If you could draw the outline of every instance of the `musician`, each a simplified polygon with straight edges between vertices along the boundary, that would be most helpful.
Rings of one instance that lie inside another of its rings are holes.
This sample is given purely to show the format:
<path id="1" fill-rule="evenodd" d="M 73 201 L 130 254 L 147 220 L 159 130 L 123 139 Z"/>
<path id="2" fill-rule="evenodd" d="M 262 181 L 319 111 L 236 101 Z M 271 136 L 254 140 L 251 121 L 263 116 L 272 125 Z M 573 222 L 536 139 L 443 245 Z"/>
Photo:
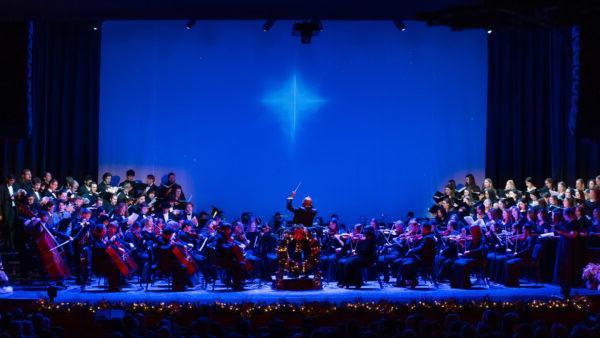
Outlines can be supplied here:
<path id="1" fill-rule="evenodd" d="M 272 280 L 272 275 L 276 268 L 277 257 L 276 252 L 278 241 L 276 236 L 272 233 L 270 225 L 264 222 L 261 226 L 260 231 L 256 240 L 256 244 L 253 252 L 260 260 L 259 272 L 263 280 L 268 281 Z"/>
<path id="2" fill-rule="evenodd" d="M 600 207 L 594 209 L 593 213 L 592 224 L 589 229 L 588 238 L 588 247 L 592 249 L 596 250 L 600 249 Z"/>
<path id="3" fill-rule="evenodd" d="M 188 201 L 185 205 L 184 212 L 179 215 L 178 220 L 181 225 L 186 220 L 193 223 L 194 228 L 197 228 L 199 223 L 197 215 L 193 212 L 194 207 L 193 203 L 189 202 Z"/>
<path id="4" fill-rule="evenodd" d="M 470 280 L 470 273 L 473 268 L 479 266 L 483 266 L 484 257 L 484 244 L 485 244 L 480 226 L 476 225 L 470 226 L 470 236 L 465 245 L 465 251 L 461 254 L 459 252 L 459 257 L 454 263 L 452 267 L 453 272 L 451 282 L 451 287 L 458 288 L 469 289 L 471 285 Z"/>
<path id="5" fill-rule="evenodd" d="M 527 225 L 523 226 L 522 237 L 515 253 L 509 254 L 507 259 L 504 264 L 504 285 L 508 287 L 519 287 L 519 275 L 520 269 L 523 264 L 529 264 L 531 261 L 531 256 L 537 238 L 533 234 L 531 225 Z"/>
<path id="6" fill-rule="evenodd" d="M 476 183 L 474 175 L 469 173 L 465 177 L 464 185 L 465 189 L 471 193 L 477 193 L 482 192 L 480 188 Z"/>
<path id="7" fill-rule="evenodd" d="M 395 286 L 400 287 L 404 287 L 408 283 L 413 289 L 417 284 L 417 270 L 419 267 L 426 266 L 432 267 L 434 262 L 436 241 L 431 231 L 431 224 L 427 223 L 421 225 L 421 238 L 414 248 L 409 249 L 405 257 L 394 261 L 398 272 Z"/>
<path id="8" fill-rule="evenodd" d="M 386 234 L 384 236 L 385 243 L 382 252 L 378 257 L 377 267 L 379 272 L 384 275 L 383 281 L 387 283 L 390 279 L 390 274 L 397 275 L 397 267 L 392 263 L 403 256 L 406 251 L 403 243 L 405 234 L 403 222 L 401 221 L 395 221 L 391 230 Z"/>
<path id="9" fill-rule="evenodd" d="M 232 289 L 235 291 L 239 291 L 243 290 L 243 282 L 247 275 L 247 271 L 245 259 L 239 255 L 239 246 L 236 244 L 231 236 L 231 225 L 227 224 L 221 224 L 218 231 L 216 242 L 217 264 L 224 269 L 227 275 L 226 282 L 232 279 Z"/>
<path id="10" fill-rule="evenodd" d="M 359 289 L 362 285 L 362 278 L 360 269 L 364 267 L 368 267 L 376 261 L 377 249 L 375 241 L 375 230 L 370 225 L 364 228 L 363 233 L 359 235 L 356 244 L 350 254 L 350 257 L 341 259 L 339 262 L 340 278 L 338 286 L 347 288 L 351 285 L 355 285 Z"/>
<path id="11" fill-rule="evenodd" d="M 312 226 L 315 217 L 317 213 L 317 210 L 313 208 L 312 197 L 308 196 L 303 199 L 302 205 L 299 209 L 292 206 L 292 201 L 296 195 L 296 191 L 292 191 L 291 195 L 287 200 L 287 209 L 294 214 L 293 220 L 293 224 L 301 224 L 308 228 Z"/>
<path id="12" fill-rule="evenodd" d="M 128 169 L 126 172 L 126 179 L 119 184 L 120 187 L 124 187 L 127 183 L 128 184 L 134 189 L 137 183 L 135 179 L 135 171 L 132 169 Z M 135 191 L 133 193 L 135 196 Z"/>
<path id="13" fill-rule="evenodd" d="M 54 237 L 54 234 L 49 225 L 49 213 L 43 210 L 38 213 L 38 216 L 25 221 L 24 226 L 30 231 L 33 241 L 37 246 L 38 254 L 41 259 L 37 261 L 42 264 L 43 270 L 48 276 L 49 278 L 54 280 L 57 286 L 65 286 L 63 282 L 65 278 L 69 278 L 70 274 L 67 266 L 62 260 L 57 251 L 51 250 L 58 245 Z"/>
<path id="14" fill-rule="evenodd" d="M 14 198 L 17 191 L 17 188 L 15 184 L 16 180 L 14 175 L 7 175 L 5 183 L 0 185 L 0 224 L 1 242 L 4 248 L 10 250 L 14 250 L 15 247 L 16 225 L 17 210 Z"/>
<path id="15" fill-rule="evenodd" d="M 159 190 L 159 188 L 155 183 L 155 176 L 151 174 L 149 174 L 146 179 L 146 183 L 141 186 L 142 189 L 140 194 L 143 195 L 149 196 L 149 193 L 152 192 L 156 194 Z"/>
<path id="16" fill-rule="evenodd" d="M 338 224 L 337 219 L 331 219 L 326 230 L 326 234 L 321 243 L 321 253 L 320 262 L 322 271 L 325 271 L 325 277 L 328 282 L 335 280 L 337 271 L 337 265 L 344 243 L 339 233 Z"/>
<path id="17" fill-rule="evenodd" d="M 192 257 L 206 281 L 208 283 L 212 282 L 216 277 L 210 266 L 207 255 L 201 253 L 202 245 L 206 246 L 206 243 L 202 237 L 194 231 L 194 222 L 186 220 L 182 223 L 181 227 L 176 236 L 177 240 L 188 247 L 188 251 Z"/>
<path id="18" fill-rule="evenodd" d="M 88 282 L 91 276 L 92 252 L 90 245 L 90 237 L 91 239 L 90 231 L 94 229 L 96 223 L 91 219 L 92 215 L 91 209 L 83 208 L 80 211 L 80 217 L 73 223 L 72 232 L 73 253 L 75 261 L 76 280 L 77 284 L 84 285 Z"/>
<path id="19" fill-rule="evenodd" d="M 439 254 L 436 258 L 435 266 L 437 267 L 437 271 L 433 272 L 436 279 L 441 281 L 450 279 L 450 271 L 453 264 L 457 260 L 459 249 L 459 242 L 456 238 L 462 233 L 457 230 L 458 225 L 457 220 L 453 219 L 448 222 L 446 229 L 442 234 L 441 249 Z M 460 229 L 465 229 L 464 227 Z"/>
<path id="20" fill-rule="evenodd" d="M 174 220 L 176 219 L 176 215 L 173 211 L 172 204 L 168 201 L 164 200 L 161 205 L 162 207 L 162 213 L 160 218 L 165 222 L 167 222 L 170 220 Z"/>
<path id="21" fill-rule="evenodd" d="M 26 193 L 33 193 L 32 182 L 32 174 L 30 170 L 28 169 L 23 169 L 21 173 L 21 175 L 20 179 L 15 185 L 18 189 L 22 189 L 26 191 Z"/>
<path id="22" fill-rule="evenodd" d="M 280 212 L 276 212 L 273 216 L 272 224 L 272 228 L 274 232 L 278 233 L 281 230 L 279 229 L 283 229 L 287 227 L 286 222 L 283 218 L 282 214 Z"/>
<path id="23" fill-rule="evenodd" d="M 95 225 L 92 235 L 92 242 L 91 246 L 92 250 L 92 268 L 96 273 L 106 277 L 108 286 L 108 291 L 115 292 L 120 290 L 119 285 L 120 272 L 115 264 L 113 260 L 107 252 L 107 248 L 110 244 L 107 240 L 106 229 L 103 223 L 99 223 Z"/>
<path id="24" fill-rule="evenodd" d="M 174 242 L 174 237 L 175 229 L 170 226 L 168 226 L 163 229 L 161 238 L 159 238 L 157 259 L 158 265 L 158 269 L 163 272 L 171 274 L 173 279 L 173 291 L 184 291 L 187 285 L 190 285 L 189 275 L 185 267 L 177 258 L 173 252 L 174 246 L 184 244 L 178 244 Z"/>
<path id="25" fill-rule="evenodd" d="M 161 185 L 160 189 L 159 190 L 158 197 L 161 198 L 165 199 L 170 195 L 174 194 L 174 193 L 177 188 L 182 189 L 180 185 L 176 183 L 176 175 L 172 172 L 167 175 L 167 184 L 165 185 L 166 184 Z M 181 190 L 180 197 L 181 200 L 185 200 L 185 196 L 183 192 L 183 190 Z"/>
<path id="26" fill-rule="evenodd" d="M 109 172 L 105 172 L 102 176 L 102 180 L 100 184 L 98 186 L 98 191 L 100 194 L 100 196 L 106 200 L 109 200 L 110 196 L 109 194 L 113 194 L 113 188 L 111 184 L 112 176 L 113 175 Z"/>
<path id="27" fill-rule="evenodd" d="M 134 202 L 136 200 L 135 193 L 133 186 L 130 182 L 126 181 L 124 182 L 123 182 L 121 186 L 120 185 L 121 189 L 117 194 L 117 198 L 119 203 L 123 203 L 130 204 Z"/>
<path id="28" fill-rule="evenodd" d="M 575 285 L 579 284 L 581 270 L 579 269 L 580 265 L 580 248 L 577 247 L 580 243 L 578 240 L 580 228 L 580 224 L 576 221 L 576 217 L 574 208 L 566 208 L 563 212 L 564 222 L 555 228 L 555 232 L 560 236 L 557 248 L 554 275 L 554 282 L 560 285 L 562 294 L 566 297 L 570 296 L 571 288 Z"/>

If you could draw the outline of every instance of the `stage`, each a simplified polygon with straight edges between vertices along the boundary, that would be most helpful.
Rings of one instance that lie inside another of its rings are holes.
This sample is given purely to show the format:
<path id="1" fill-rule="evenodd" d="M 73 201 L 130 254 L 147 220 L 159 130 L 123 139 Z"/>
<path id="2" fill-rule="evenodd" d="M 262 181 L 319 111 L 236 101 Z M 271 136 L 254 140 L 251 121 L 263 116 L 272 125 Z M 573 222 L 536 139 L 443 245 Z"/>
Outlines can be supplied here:
<path id="1" fill-rule="evenodd" d="M 119 292 L 107 292 L 95 282 L 83 291 L 77 286 L 70 286 L 58 292 L 55 302 L 87 302 L 91 303 L 104 302 L 115 303 L 119 302 L 128 303 L 140 302 L 149 303 L 184 303 L 209 304 L 217 302 L 226 303 L 240 303 L 249 302 L 270 304 L 283 302 L 299 304 L 309 302 L 347 303 L 358 302 L 377 302 L 382 301 L 403 303 L 417 300 L 430 301 L 454 300 L 459 301 L 479 300 L 486 299 L 499 302 L 561 299 L 560 289 L 557 285 L 546 284 L 539 286 L 523 281 L 520 288 L 509 288 L 492 283 L 488 286 L 474 284 L 471 290 L 453 289 L 447 284 L 439 284 L 437 288 L 430 284 L 421 282 L 416 289 L 397 288 L 385 283 L 380 287 L 377 281 L 370 281 L 359 290 L 338 288 L 334 283 L 324 283 L 323 290 L 311 291 L 283 291 L 273 290 L 270 285 L 254 283 L 246 285 L 246 291 L 234 292 L 217 283 L 213 291 L 212 285 L 208 285 L 207 289 L 200 287 L 183 292 L 169 292 L 166 281 L 159 281 L 146 290 L 145 285 L 131 284 Z M 15 285 L 13 293 L 0 295 L 0 301 L 13 300 L 23 301 L 47 298 L 47 286 L 42 284 L 23 286 Z M 599 291 L 577 288 L 572 291 L 573 296 L 599 296 Z"/>

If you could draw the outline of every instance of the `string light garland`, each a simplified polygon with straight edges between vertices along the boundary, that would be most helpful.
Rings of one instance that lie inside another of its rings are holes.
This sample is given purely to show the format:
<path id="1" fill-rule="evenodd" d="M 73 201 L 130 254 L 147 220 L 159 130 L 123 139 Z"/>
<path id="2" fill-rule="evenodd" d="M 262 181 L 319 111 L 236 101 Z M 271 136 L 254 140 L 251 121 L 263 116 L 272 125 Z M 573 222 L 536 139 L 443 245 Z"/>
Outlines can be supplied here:
<path id="1" fill-rule="evenodd" d="M 267 314 L 300 314 L 310 316 L 330 314 L 351 314 L 374 313 L 382 315 L 395 315 L 410 312 L 421 311 L 432 311 L 446 313 L 465 311 L 497 310 L 502 311 L 545 311 L 588 312 L 593 308 L 589 298 L 581 296 L 565 300 L 495 301 L 490 299 L 463 301 L 451 300 L 427 301 L 414 301 L 406 303 L 381 301 L 377 302 L 332 303 L 324 302 L 289 303 L 285 302 L 271 304 L 246 302 L 238 303 L 229 303 L 217 302 L 209 304 L 193 303 L 172 303 L 158 302 L 154 303 L 136 302 L 131 303 L 119 302 L 114 303 L 108 302 L 91 303 L 87 302 L 70 302 L 53 303 L 46 300 L 38 300 L 32 307 L 39 311 L 64 313 L 93 314 L 98 311 L 110 309 L 120 309 L 130 312 L 137 312 L 170 315 L 182 315 L 200 310 L 207 310 L 214 314 L 218 313 L 224 315 L 241 315 L 251 319 L 255 316 Z"/>
<path id="2" fill-rule="evenodd" d="M 303 227 L 296 227 L 293 232 L 284 233 L 284 238 L 280 241 L 277 249 L 278 269 L 276 272 L 275 289 L 281 290 L 284 289 L 284 274 L 287 271 L 295 275 L 303 275 L 312 272 L 314 276 L 313 281 L 313 289 L 322 289 L 321 278 L 321 272 L 319 267 L 320 259 L 320 244 L 316 238 L 312 238 L 309 232 Z M 302 254 L 306 244 L 309 248 L 309 255 L 301 263 L 289 256 L 289 246 L 292 242 L 294 252 L 299 258 Z"/>

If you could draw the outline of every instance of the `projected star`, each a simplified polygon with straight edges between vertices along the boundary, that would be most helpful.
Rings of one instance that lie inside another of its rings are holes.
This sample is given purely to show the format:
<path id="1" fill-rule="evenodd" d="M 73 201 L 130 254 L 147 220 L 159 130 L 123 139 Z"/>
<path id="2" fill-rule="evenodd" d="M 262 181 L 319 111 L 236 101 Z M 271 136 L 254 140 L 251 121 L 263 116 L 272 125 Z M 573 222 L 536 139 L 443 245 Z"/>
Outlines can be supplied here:
<path id="1" fill-rule="evenodd" d="M 292 77 L 281 89 L 268 93 L 262 101 L 265 104 L 276 114 L 280 121 L 282 130 L 289 136 L 292 143 L 295 141 L 296 133 L 302 122 L 316 112 L 326 100 L 308 90 L 297 78 L 295 73 Z"/>

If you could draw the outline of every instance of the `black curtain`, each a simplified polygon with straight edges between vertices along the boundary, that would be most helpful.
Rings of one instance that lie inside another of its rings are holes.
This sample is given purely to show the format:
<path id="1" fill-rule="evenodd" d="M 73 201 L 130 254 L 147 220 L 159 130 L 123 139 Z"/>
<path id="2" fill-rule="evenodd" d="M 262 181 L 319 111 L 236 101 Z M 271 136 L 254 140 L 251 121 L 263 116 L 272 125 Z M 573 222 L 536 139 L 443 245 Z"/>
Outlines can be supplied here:
<path id="1" fill-rule="evenodd" d="M 66 176 L 81 178 L 86 174 L 97 178 L 98 158 L 100 38 L 100 31 L 93 29 L 94 23 L 78 22 L 34 22 L 29 24 L 30 53 L 29 112 L 31 119 L 31 130 L 17 139 L 3 139 L 0 149 L 0 157 L 4 174 L 13 173 L 18 174 L 22 168 L 30 168 L 34 175 L 42 175 L 44 171 L 49 171 L 61 181 Z"/>
<path id="2" fill-rule="evenodd" d="M 576 178 L 592 178 L 599 174 L 598 161 L 600 157 L 598 145 L 585 143 L 578 139 L 576 132 L 576 120 L 578 93 L 579 62 L 578 57 L 579 50 L 578 31 L 577 27 L 551 30 L 543 29 L 517 29 L 495 30 L 488 39 L 488 98 L 486 148 L 486 175 L 502 188 L 507 179 L 514 179 L 518 187 L 523 187 L 525 178 L 531 175 L 540 187 L 546 177 L 553 177 L 556 181 L 564 180 L 572 187 Z"/>

